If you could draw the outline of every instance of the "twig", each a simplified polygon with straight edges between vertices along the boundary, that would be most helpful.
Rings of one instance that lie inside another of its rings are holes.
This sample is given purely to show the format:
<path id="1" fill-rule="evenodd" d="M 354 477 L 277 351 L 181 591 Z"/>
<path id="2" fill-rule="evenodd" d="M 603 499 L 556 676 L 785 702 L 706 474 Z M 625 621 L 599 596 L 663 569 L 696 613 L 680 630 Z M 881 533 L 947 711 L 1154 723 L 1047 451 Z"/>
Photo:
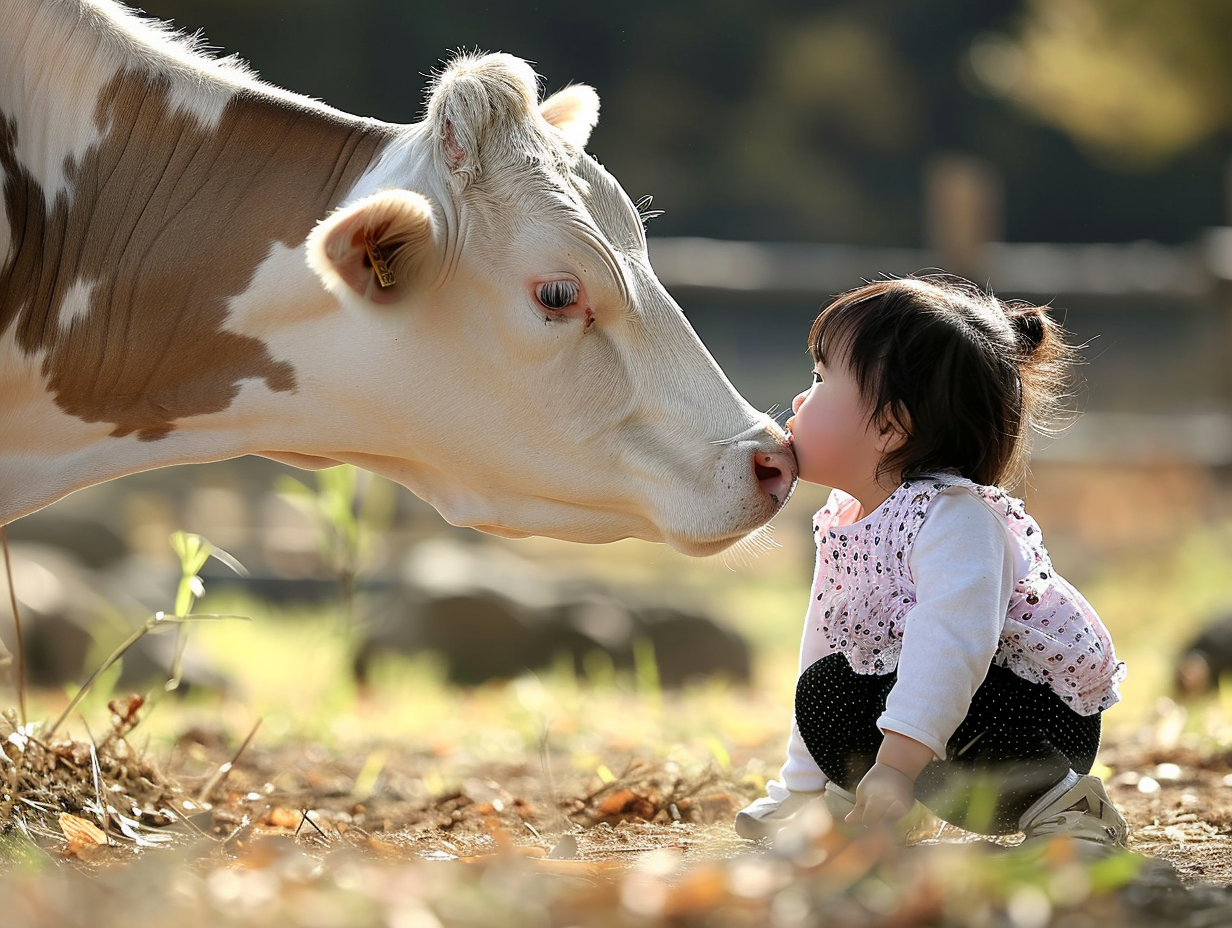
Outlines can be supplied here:
<path id="1" fill-rule="evenodd" d="M 109 809 L 102 792 L 102 773 L 96 745 L 92 736 L 86 729 L 90 739 L 89 743 L 93 783 L 98 809 L 97 813 L 109 846 L 114 843 L 108 830 L 110 815 Z"/>
<path id="2" fill-rule="evenodd" d="M 216 843 L 225 843 L 226 839 L 220 839 L 209 833 L 192 821 L 193 814 L 183 808 L 183 802 L 182 800 L 178 809 L 173 801 L 166 804 L 176 812 L 178 822 L 189 829 L 196 832 L 199 837 L 205 838 Z"/>
<path id="3" fill-rule="evenodd" d="M 549 746 L 549 738 L 550 722 L 545 722 L 539 744 L 539 758 L 550 801 L 559 814 L 564 826 L 563 830 L 568 832 L 572 826 L 572 822 L 561 808 L 551 765 Z"/>
<path id="4" fill-rule="evenodd" d="M 307 822 L 317 831 L 320 836 L 328 841 L 328 837 L 324 831 L 317 824 L 310 819 L 309 809 L 301 809 L 302 820 L 295 832 L 295 836 L 298 837 L 304 823 Z"/>
<path id="5" fill-rule="evenodd" d="M 15 630 L 15 644 L 17 652 L 16 669 L 17 690 L 21 722 L 24 729 L 27 723 L 25 674 L 25 656 L 22 630 L 14 584 L 6 526 L 0 524 L 0 543 L 3 549 L 10 601 Z M 0 642 L 0 657 L 8 656 L 8 661 L 12 661 L 12 656 Z M 0 659 L 0 664 L 6 663 Z"/>
<path id="6" fill-rule="evenodd" d="M 199 793 L 196 801 L 200 804 L 207 804 L 210 794 L 229 774 L 254 737 L 263 720 L 258 719 L 254 726 L 231 760 L 219 766 L 218 770 L 213 774 Z"/>

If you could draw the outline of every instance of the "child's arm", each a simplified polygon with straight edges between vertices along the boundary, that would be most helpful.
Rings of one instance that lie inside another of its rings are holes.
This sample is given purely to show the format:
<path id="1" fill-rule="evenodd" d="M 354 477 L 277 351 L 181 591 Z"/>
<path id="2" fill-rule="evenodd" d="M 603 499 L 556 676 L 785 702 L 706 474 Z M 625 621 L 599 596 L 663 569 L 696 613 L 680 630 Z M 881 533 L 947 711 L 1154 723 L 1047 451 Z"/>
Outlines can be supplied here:
<path id="1" fill-rule="evenodd" d="M 968 710 L 972 694 L 984 679 L 998 643 L 1018 566 L 1007 533 L 995 515 L 969 490 L 953 490 L 939 496 L 920 530 L 910 564 L 918 598 L 908 619 L 897 669 L 899 675 L 887 701 L 886 711 L 878 721 L 884 737 L 876 762 L 856 788 L 857 806 L 846 820 L 867 825 L 892 821 L 907 813 L 913 805 L 914 780 L 934 757 L 945 757 L 946 743 Z"/>
<path id="2" fill-rule="evenodd" d="M 940 758 L 946 758 L 946 744 L 968 712 L 972 696 L 984 680 L 998 647 L 1016 575 L 1025 569 L 1002 521 L 972 491 L 956 488 L 940 495 L 933 503 L 916 540 L 910 562 L 917 600 L 908 614 L 897 666 L 897 679 L 887 698 L 885 713 L 876 722 L 883 732 L 893 731 L 924 744 Z"/>

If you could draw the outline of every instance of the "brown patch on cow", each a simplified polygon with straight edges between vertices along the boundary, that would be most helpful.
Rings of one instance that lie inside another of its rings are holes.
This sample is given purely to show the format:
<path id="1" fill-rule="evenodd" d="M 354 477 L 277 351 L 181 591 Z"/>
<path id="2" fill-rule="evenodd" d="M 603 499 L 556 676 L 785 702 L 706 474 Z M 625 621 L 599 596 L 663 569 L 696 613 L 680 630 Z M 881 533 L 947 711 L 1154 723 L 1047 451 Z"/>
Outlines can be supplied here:
<path id="1" fill-rule="evenodd" d="M 15 325 L 16 344 L 28 355 L 45 352 L 42 371 L 60 409 L 86 422 L 113 422 L 112 435 L 158 441 L 172 431 L 180 418 L 223 411 L 235 400 L 242 380 L 257 379 L 274 391 L 294 391 L 297 377 L 291 364 L 273 359 L 262 340 L 224 330 L 228 299 L 244 292 L 275 241 L 298 247 L 316 223 L 348 191 L 389 136 L 388 129 L 243 90 L 229 103 L 217 128 L 207 131 L 187 112 L 172 112 L 168 80 L 131 72 L 119 75 L 100 93 L 94 115 L 104 140 L 66 170 L 73 194 L 60 193 L 49 210 L 42 189 L 17 161 L 14 147 L 23 128 L 0 113 L 0 164 L 13 245 L 9 263 L 0 270 L 0 335 Z M 65 297 L 78 282 L 92 287 L 88 312 L 62 324 Z"/>

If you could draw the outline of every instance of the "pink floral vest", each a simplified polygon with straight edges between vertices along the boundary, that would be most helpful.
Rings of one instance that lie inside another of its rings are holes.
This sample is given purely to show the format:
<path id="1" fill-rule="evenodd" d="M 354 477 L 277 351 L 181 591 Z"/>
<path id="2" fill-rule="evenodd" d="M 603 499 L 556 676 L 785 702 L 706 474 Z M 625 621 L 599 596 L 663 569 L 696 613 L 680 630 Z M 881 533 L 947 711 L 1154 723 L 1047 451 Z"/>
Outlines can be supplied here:
<path id="1" fill-rule="evenodd" d="M 1015 583 L 994 662 L 1031 682 L 1046 684 L 1079 714 L 1090 715 L 1109 707 L 1121 699 L 1116 685 L 1125 677 L 1125 664 L 1116 659 L 1110 635 L 1091 606 L 1072 585 L 1054 571 L 1036 522 L 1026 513 L 1023 503 L 999 488 L 979 485 L 958 476 L 941 475 L 910 480 L 899 487 L 872 515 L 851 525 L 837 525 L 842 513 L 858 503 L 846 493 L 836 489 L 813 521 L 820 560 L 813 613 L 821 617 L 823 630 L 833 649 L 846 655 L 856 673 L 885 674 L 897 668 L 903 632 L 916 600 L 909 566 L 913 545 L 931 503 L 942 491 L 955 486 L 970 487 L 1003 521 L 1032 568 Z"/>

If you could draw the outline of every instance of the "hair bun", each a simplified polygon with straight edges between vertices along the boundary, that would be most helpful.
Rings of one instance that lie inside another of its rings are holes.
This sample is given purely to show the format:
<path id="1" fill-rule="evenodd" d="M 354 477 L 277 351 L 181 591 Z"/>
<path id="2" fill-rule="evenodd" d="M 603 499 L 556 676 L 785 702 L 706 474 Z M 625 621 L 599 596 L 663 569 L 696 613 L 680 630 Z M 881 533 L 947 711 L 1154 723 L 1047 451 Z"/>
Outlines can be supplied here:
<path id="1" fill-rule="evenodd" d="M 1048 322 L 1045 309 L 1038 306 L 1023 306 L 1017 308 L 1010 316 L 1010 321 L 1016 335 L 1019 344 L 1027 355 L 1034 352 L 1046 338 L 1048 331 Z"/>

